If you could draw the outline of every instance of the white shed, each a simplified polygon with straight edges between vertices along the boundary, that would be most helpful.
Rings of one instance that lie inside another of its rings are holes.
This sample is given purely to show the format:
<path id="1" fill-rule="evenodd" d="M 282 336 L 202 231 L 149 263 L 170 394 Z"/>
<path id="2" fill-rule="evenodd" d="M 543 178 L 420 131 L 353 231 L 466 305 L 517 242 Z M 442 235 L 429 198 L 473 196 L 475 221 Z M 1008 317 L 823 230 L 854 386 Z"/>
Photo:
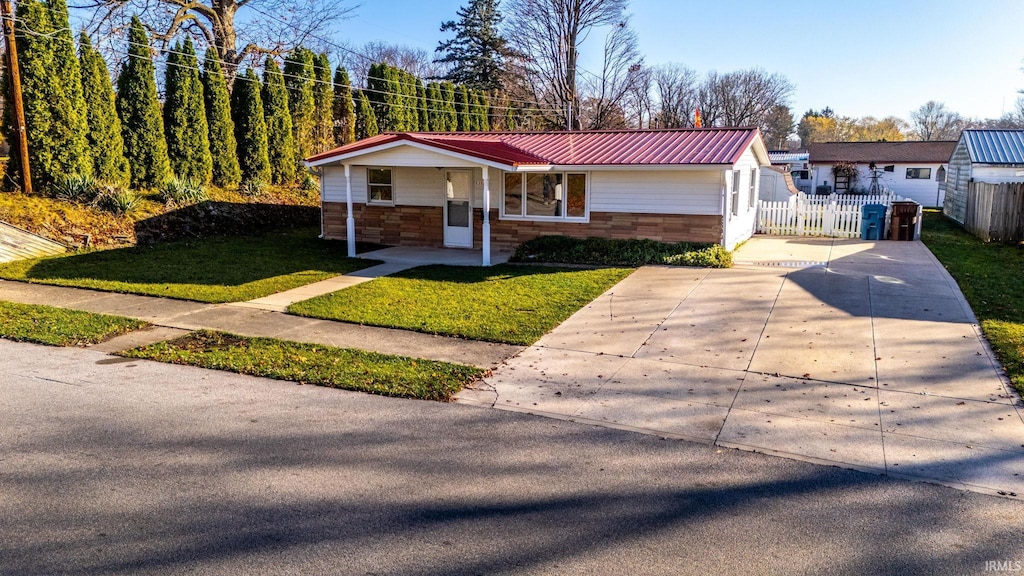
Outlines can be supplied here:
<path id="1" fill-rule="evenodd" d="M 950 157 L 947 181 L 947 188 L 943 210 L 946 215 L 962 224 L 966 219 L 968 189 L 970 182 L 999 183 L 1024 182 L 1024 130 L 964 130 Z"/>

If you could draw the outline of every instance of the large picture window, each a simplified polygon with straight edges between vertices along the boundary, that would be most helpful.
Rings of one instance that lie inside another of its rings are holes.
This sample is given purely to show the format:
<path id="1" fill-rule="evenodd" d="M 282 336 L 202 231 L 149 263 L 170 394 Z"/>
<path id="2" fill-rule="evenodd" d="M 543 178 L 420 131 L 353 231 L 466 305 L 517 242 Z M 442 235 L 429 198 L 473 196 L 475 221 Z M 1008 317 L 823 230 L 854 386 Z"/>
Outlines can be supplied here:
<path id="1" fill-rule="evenodd" d="M 394 204 L 393 178 L 393 172 L 391 168 L 378 168 L 372 167 L 367 169 L 368 189 L 368 203 Z"/>
<path id="2" fill-rule="evenodd" d="M 502 216 L 507 218 L 546 219 L 572 219 L 583 220 L 588 217 L 588 179 L 585 173 L 559 173 L 506 173 L 503 180 Z"/>

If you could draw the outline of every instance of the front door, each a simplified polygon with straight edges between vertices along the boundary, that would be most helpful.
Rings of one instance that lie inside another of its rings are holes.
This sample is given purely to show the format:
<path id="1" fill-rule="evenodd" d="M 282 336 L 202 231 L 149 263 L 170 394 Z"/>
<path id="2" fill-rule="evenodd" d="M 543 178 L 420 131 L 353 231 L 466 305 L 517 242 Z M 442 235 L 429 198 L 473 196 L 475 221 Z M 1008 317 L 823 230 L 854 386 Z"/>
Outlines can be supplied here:
<path id="1" fill-rule="evenodd" d="M 471 248 L 473 244 L 472 211 L 472 201 L 473 179 L 471 171 L 461 170 L 446 171 L 445 182 L 444 217 L 444 245 L 451 247 L 464 247 Z"/>

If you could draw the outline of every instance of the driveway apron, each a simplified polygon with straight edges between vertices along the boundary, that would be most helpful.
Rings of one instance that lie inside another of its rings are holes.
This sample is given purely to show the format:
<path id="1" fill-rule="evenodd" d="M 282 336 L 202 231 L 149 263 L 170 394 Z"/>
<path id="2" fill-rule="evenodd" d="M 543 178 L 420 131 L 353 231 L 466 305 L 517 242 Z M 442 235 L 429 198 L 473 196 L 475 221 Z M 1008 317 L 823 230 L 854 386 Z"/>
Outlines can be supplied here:
<path id="1" fill-rule="evenodd" d="M 1012 497 L 1024 496 L 1024 425 L 1020 398 L 1009 387 L 955 282 L 922 243 L 780 238 L 754 238 L 737 252 L 735 268 L 723 270 L 658 267 L 642 267 L 519 355 L 504 362 L 483 384 L 459 394 L 458 401 L 748 450 Z"/>

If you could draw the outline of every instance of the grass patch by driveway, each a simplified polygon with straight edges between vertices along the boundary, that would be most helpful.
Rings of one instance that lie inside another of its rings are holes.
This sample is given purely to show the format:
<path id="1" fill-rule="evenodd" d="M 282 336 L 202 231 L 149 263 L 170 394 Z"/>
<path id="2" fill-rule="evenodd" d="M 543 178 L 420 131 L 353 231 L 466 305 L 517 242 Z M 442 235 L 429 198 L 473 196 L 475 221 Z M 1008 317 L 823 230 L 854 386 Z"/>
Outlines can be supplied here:
<path id="1" fill-rule="evenodd" d="M 229 371 L 244 374 L 372 393 L 388 396 L 447 401 L 466 385 L 482 377 L 485 371 L 472 367 L 449 363 L 265 338 L 243 337 L 226 333 L 203 330 L 176 339 L 121 352 L 122 356 Z"/>
<path id="2" fill-rule="evenodd" d="M 218 237 L 89 252 L 48 258 L 17 261 L 0 265 L 0 278 L 39 283 L 216 303 L 250 300 L 372 266 L 376 261 L 347 258 L 344 243 L 318 240 L 314 228 L 294 231 L 242 237 Z"/>
<path id="3" fill-rule="evenodd" d="M 416 268 L 291 305 L 289 312 L 305 316 L 454 336 L 471 339 L 522 345 L 531 344 L 589 302 L 631 273 L 632 269 L 615 268 L 591 270 L 573 270 L 550 267 L 503 265 L 488 267 L 463 267 L 434 265 Z"/>
<path id="4" fill-rule="evenodd" d="M 144 327 L 147 323 L 128 318 L 59 308 L 42 305 L 31 305 L 0 301 L 0 338 L 57 346 L 81 346 L 99 343 L 112 337 Z"/>
<path id="5" fill-rule="evenodd" d="M 952 275 L 977 316 L 984 334 L 1004 366 L 1011 381 L 1018 391 L 1024 394 L 1024 292 L 1020 288 L 1024 281 L 1024 250 L 1023 246 L 984 242 L 967 232 L 936 210 L 925 210 L 921 239 Z"/>
<path id="6" fill-rule="evenodd" d="M 582 239 L 563 236 L 541 236 L 521 244 L 513 254 L 512 261 L 528 263 L 546 263 L 634 267 L 650 264 L 717 268 L 729 268 L 732 264 L 732 254 L 719 244 L 689 242 L 668 243 L 645 239 L 611 239 L 594 237 Z"/>

